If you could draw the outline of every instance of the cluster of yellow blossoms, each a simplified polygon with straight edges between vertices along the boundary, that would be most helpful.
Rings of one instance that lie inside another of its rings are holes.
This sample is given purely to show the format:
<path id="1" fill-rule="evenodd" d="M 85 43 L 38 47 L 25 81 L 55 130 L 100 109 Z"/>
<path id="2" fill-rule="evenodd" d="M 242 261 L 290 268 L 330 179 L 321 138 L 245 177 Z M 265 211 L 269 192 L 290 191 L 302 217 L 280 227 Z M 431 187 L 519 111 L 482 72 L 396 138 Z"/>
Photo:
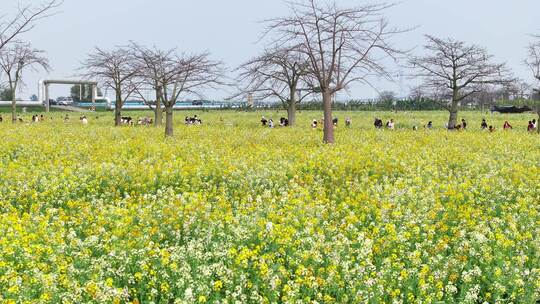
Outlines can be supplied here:
<path id="1" fill-rule="evenodd" d="M 412 124 L 433 121 L 442 126 L 445 113 L 337 113 L 352 117 L 353 127 L 337 126 L 337 145 L 321 145 L 321 131 L 309 128 L 309 121 L 321 115 L 310 111 L 299 115 L 299 127 L 270 129 L 259 126 L 260 113 L 201 113 L 206 125 L 185 127 L 178 119 L 175 138 L 163 139 L 161 127 L 112 127 L 110 113 L 91 118 L 88 125 L 64 121 L 59 113 L 52 120 L 36 124 L 0 124 L 0 303 L 510 303 L 536 303 L 540 298 L 540 137 L 519 129 L 492 133 L 479 131 L 449 132 L 441 129 L 412 131 Z M 375 130 L 370 125 L 374 115 L 396 118 L 397 131 Z M 482 119 L 480 114 L 466 113 L 469 121 Z M 507 118 L 496 116 L 497 124 Z"/>

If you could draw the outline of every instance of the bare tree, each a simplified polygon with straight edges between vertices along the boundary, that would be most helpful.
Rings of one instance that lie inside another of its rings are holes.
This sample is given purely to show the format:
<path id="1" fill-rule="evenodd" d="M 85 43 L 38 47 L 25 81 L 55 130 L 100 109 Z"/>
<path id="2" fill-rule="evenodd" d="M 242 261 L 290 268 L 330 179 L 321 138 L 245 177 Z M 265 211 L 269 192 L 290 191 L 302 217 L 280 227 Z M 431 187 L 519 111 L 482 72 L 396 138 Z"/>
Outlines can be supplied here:
<path id="1" fill-rule="evenodd" d="M 487 85 L 504 84 L 513 81 L 504 64 L 496 64 L 491 62 L 493 58 L 484 48 L 474 45 L 468 45 L 464 42 L 449 39 L 442 39 L 427 35 L 427 43 L 424 47 L 427 54 L 423 56 L 416 56 L 411 58 L 410 63 L 417 72 L 416 76 L 423 78 L 423 88 L 432 92 L 435 101 L 439 102 L 450 113 L 448 125 L 448 129 L 454 129 L 457 124 L 458 113 L 461 102 L 468 97 L 481 91 Z"/>
<path id="2" fill-rule="evenodd" d="M 287 48 L 275 48 L 265 50 L 263 54 L 250 60 L 239 67 L 236 71 L 240 71 L 239 81 L 246 84 L 240 89 L 240 93 L 233 97 L 250 95 L 257 100 L 262 100 L 274 97 L 280 100 L 288 113 L 288 120 L 290 125 L 294 127 L 296 120 L 296 113 L 297 105 L 306 97 L 310 95 L 313 89 L 307 78 L 309 65 L 308 60 L 304 53 Z"/>
<path id="3" fill-rule="evenodd" d="M 157 126 L 161 125 L 162 121 L 163 104 L 162 100 L 163 96 L 163 89 L 162 84 L 167 77 L 168 69 L 174 65 L 174 57 L 176 54 L 176 49 L 162 50 L 155 48 L 148 48 L 133 42 L 129 45 L 133 52 L 138 73 L 137 77 L 140 78 L 140 85 L 135 92 L 154 113 L 154 125 Z M 153 100 L 149 99 L 143 92 L 145 89 L 153 90 L 155 94 L 155 99 Z"/>
<path id="4" fill-rule="evenodd" d="M 531 43 L 528 47 L 528 54 L 527 58 L 524 62 L 526 66 L 530 69 L 535 81 L 535 86 L 533 89 L 536 94 L 532 94 L 540 97 L 540 36 L 535 36 L 539 39 L 535 42 Z M 540 122 L 540 101 L 538 100 L 531 101 L 531 105 L 537 113 L 538 117 L 538 121 Z M 536 129 L 538 129 L 538 133 L 540 133 L 540 127 Z"/>
<path id="5" fill-rule="evenodd" d="M 134 58 L 131 53 L 125 48 L 118 48 L 108 51 L 96 47 L 93 53 L 91 53 L 83 63 L 81 68 L 86 72 L 82 75 L 88 78 L 95 79 L 107 87 L 111 88 L 115 93 L 115 126 L 121 125 L 121 110 L 126 100 L 132 96 L 136 91 L 139 84 L 135 82 L 135 78 L 138 74 L 138 70 L 134 64 Z"/>
<path id="6" fill-rule="evenodd" d="M 6 46 L 10 42 L 15 40 L 18 36 L 27 32 L 33 29 L 37 21 L 48 17 L 54 14 L 55 9 L 61 5 L 63 1 L 59 0 L 50 0 L 40 5 L 36 6 L 26 5 L 28 6 L 21 6 L 17 8 L 17 12 L 10 18 L 4 18 L 0 15 L 0 50 Z"/>
<path id="7" fill-rule="evenodd" d="M 8 46 L 0 51 L 0 67 L 6 75 L 7 80 L 7 84 L 11 93 L 12 109 L 12 120 L 15 124 L 17 120 L 16 109 L 16 95 L 17 91 L 23 83 L 22 78 L 23 71 L 27 69 L 31 69 L 35 71 L 39 68 L 49 71 L 50 67 L 48 59 L 43 56 L 44 51 L 32 48 L 30 44 L 17 41 L 13 42 Z"/>
<path id="8" fill-rule="evenodd" d="M 173 136 L 173 110 L 175 105 L 182 95 L 200 95 L 201 91 L 207 88 L 213 87 L 221 83 L 220 79 L 223 77 L 222 64 L 221 62 L 209 60 L 210 54 L 205 52 L 200 54 L 190 55 L 184 54 L 171 56 L 164 62 L 158 73 L 159 82 L 156 86 L 160 88 L 161 94 L 161 100 L 165 108 L 166 114 L 166 123 L 165 132 L 166 136 Z"/>
<path id="9" fill-rule="evenodd" d="M 323 143 L 334 143 L 334 137 L 332 119 L 332 98 L 335 93 L 348 88 L 351 83 L 358 82 L 370 85 L 370 77 L 374 76 L 390 78 L 390 74 L 382 63 L 388 57 L 394 57 L 401 52 L 392 46 L 390 39 L 404 30 L 391 28 L 382 14 L 392 5 L 378 4 L 365 5 L 353 8 L 341 8 L 334 4 L 318 4 L 316 0 L 305 0 L 301 2 L 291 4 L 292 15 L 268 21 L 267 29 L 264 35 L 276 34 L 273 43 L 277 45 L 288 45 L 305 54 L 308 59 L 308 72 L 315 81 L 322 95 L 324 115 L 324 128 Z"/>

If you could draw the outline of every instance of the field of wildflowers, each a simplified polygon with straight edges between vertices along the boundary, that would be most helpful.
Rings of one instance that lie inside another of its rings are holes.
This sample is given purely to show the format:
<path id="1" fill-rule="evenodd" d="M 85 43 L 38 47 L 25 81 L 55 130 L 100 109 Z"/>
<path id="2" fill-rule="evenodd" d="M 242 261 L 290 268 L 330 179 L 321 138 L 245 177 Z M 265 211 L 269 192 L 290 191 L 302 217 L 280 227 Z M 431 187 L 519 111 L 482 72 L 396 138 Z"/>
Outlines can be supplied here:
<path id="1" fill-rule="evenodd" d="M 441 130 L 447 114 L 440 112 L 404 113 L 337 113 L 341 123 L 351 115 L 353 127 L 337 126 L 337 145 L 321 145 L 321 131 L 309 128 L 310 119 L 321 117 L 319 112 L 300 113 L 298 128 L 262 128 L 258 122 L 261 115 L 279 120 L 280 113 L 245 113 L 225 112 L 199 113 L 205 123 L 201 126 L 184 126 L 179 112 L 174 138 L 164 139 L 161 127 L 112 127 L 112 115 L 107 113 L 89 117 L 90 125 L 81 125 L 75 115 L 65 124 L 62 113 L 52 114 L 53 120 L 34 124 L 0 123 L 0 303 L 538 303 L 540 296 L 540 136 L 526 133 L 527 115 L 486 117 L 498 130 L 493 133 L 478 130 L 482 114 L 465 113 L 470 129 L 459 133 Z M 396 118 L 397 131 L 372 129 L 373 117 Z M 412 131 L 412 125 L 422 126 L 431 119 L 437 129 Z M 504 120 L 511 120 L 515 130 L 501 131 Z"/>

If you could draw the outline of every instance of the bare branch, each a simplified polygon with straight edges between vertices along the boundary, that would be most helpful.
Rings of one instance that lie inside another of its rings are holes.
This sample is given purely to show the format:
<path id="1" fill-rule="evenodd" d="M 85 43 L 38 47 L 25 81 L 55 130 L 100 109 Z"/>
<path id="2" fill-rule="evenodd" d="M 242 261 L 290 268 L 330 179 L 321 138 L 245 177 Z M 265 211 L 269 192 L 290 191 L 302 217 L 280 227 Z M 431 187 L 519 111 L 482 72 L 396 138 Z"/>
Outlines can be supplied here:
<path id="1" fill-rule="evenodd" d="M 50 0 L 38 6 L 27 6 L 19 7 L 15 15 L 11 19 L 5 20 L 0 19 L 0 50 L 19 36 L 33 29 L 37 21 L 38 21 L 56 14 L 55 10 L 64 2 L 61 0 Z"/>
<path id="2" fill-rule="evenodd" d="M 501 85 L 506 84 L 514 80 L 509 71 L 504 64 L 500 64 L 492 63 L 493 57 L 484 48 L 474 45 L 467 45 L 463 42 L 450 39 L 442 39 L 432 36 L 426 35 L 427 43 L 424 47 L 426 54 L 422 56 L 415 56 L 410 59 L 410 65 L 416 72 L 414 76 L 419 77 L 423 80 L 423 87 L 424 91 L 430 91 L 439 98 L 444 97 L 448 108 L 457 110 L 458 103 L 468 97 L 480 91 L 487 85 Z"/>

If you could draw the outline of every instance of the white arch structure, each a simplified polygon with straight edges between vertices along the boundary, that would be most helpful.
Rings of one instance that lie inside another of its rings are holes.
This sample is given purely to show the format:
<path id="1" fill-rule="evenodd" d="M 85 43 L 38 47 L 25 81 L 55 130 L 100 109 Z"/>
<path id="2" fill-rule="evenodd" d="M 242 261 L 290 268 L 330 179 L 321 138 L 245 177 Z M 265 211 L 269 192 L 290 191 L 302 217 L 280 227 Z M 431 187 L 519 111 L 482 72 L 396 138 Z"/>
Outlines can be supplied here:
<path id="1" fill-rule="evenodd" d="M 95 111 L 95 103 L 97 95 L 97 81 L 75 80 L 61 80 L 55 79 L 57 80 L 40 80 L 38 87 L 38 98 L 40 102 L 45 105 L 46 112 L 49 112 L 50 108 L 50 103 L 49 86 L 53 84 L 81 85 L 90 85 L 92 89 L 91 90 L 92 94 L 91 95 L 92 107 Z"/>

